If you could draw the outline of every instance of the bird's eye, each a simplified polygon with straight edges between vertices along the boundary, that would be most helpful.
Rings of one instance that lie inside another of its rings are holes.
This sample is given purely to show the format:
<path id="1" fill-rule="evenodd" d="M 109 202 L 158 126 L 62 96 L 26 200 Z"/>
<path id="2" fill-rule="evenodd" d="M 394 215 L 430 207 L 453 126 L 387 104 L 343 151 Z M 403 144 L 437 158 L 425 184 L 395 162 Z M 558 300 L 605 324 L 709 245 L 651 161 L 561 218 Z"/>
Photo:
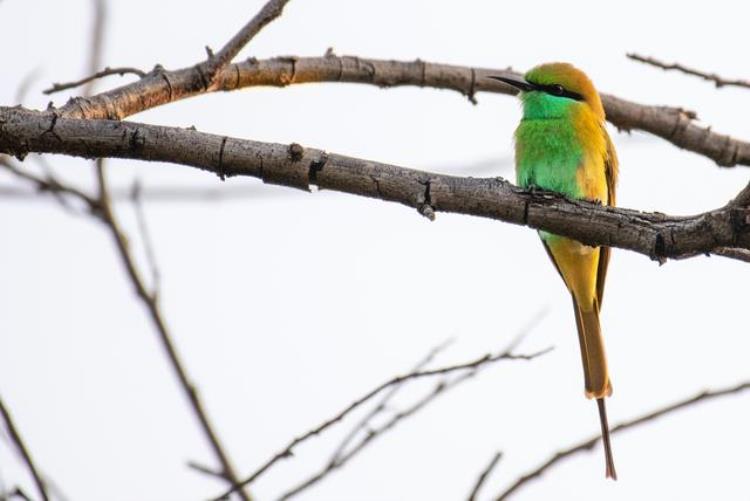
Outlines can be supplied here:
<path id="1" fill-rule="evenodd" d="M 552 94 L 559 96 L 562 96 L 565 92 L 565 90 L 563 86 L 559 84 L 554 84 L 556 85 L 552 85 L 550 89 Z"/>

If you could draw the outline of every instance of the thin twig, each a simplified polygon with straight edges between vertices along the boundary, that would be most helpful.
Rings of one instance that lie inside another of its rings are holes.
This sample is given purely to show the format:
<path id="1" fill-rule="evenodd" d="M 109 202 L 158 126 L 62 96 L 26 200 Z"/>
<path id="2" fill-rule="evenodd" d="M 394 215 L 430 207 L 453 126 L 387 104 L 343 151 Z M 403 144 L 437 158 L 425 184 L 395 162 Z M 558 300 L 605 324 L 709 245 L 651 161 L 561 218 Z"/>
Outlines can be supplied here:
<path id="1" fill-rule="evenodd" d="M 476 501 L 478 495 L 482 487 L 486 481 L 492 471 L 496 466 L 502 457 L 503 453 L 501 451 L 497 451 L 489 463 L 482 472 L 477 479 L 473 488 L 468 497 L 468 501 Z"/>
<path id="2" fill-rule="evenodd" d="M 698 403 L 721 397 L 739 393 L 750 389 L 750 381 L 745 381 L 734 386 L 712 391 L 704 391 L 686 399 L 658 409 L 634 419 L 623 422 L 614 427 L 609 431 L 613 434 L 650 422 L 660 417 L 691 406 Z M 540 476 L 559 462 L 573 455 L 593 448 L 602 437 L 598 434 L 576 445 L 558 452 L 539 466 L 520 477 L 496 498 L 496 501 L 506 500 L 521 488 Z"/>
<path id="3" fill-rule="evenodd" d="M 152 280 L 152 294 L 157 300 L 160 295 L 161 277 L 161 273 L 156 258 L 153 242 L 146 219 L 142 196 L 142 186 L 137 179 L 132 188 L 131 195 L 131 200 L 133 203 L 140 235 L 145 251 L 146 257 L 151 274 Z"/>
<path id="4" fill-rule="evenodd" d="M 380 401 L 352 427 L 350 431 L 340 443 L 332 455 L 329 461 L 330 464 L 338 462 L 346 449 L 359 432 L 367 428 L 369 423 L 376 417 L 386 409 L 389 403 L 405 385 L 394 385 L 385 393 Z M 421 360 L 411 369 L 411 372 L 418 372 L 428 365 L 437 355 L 448 347 L 452 342 L 452 340 L 448 340 L 435 347 Z"/>
<path id="5" fill-rule="evenodd" d="M 48 173 L 46 178 L 39 177 L 22 169 L 7 156 L 0 155 L 0 166 L 18 178 L 31 183 L 37 191 L 52 194 L 59 202 L 60 200 L 59 195 L 68 195 L 84 203 L 89 211 L 94 215 L 98 212 L 99 206 L 98 201 L 94 197 L 71 185 L 60 181 Z M 67 202 L 60 202 L 62 206 L 68 208 Z"/>
<path id="6" fill-rule="evenodd" d="M 236 485 L 239 479 L 210 421 L 194 384 L 189 377 L 183 363 L 178 355 L 155 295 L 149 291 L 130 251 L 127 238 L 121 228 L 112 209 L 103 168 L 100 161 L 97 168 L 97 173 L 103 219 L 115 242 L 118 253 L 139 298 L 147 309 L 172 368 L 177 376 L 181 386 L 185 393 L 211 447 L 222 467 L 223 473 L 231 485 Z M 245 500 L 249 500 L 250 496 L 240 490 L 239 494 Z"/>
<path id="7" fill-rule="evenodd" d="M 643 56 L 635 53 L 629 53 L 625 55 L 630 59 L 668 71 L 672 70 L 698 77 L 704 80 L 712 82 L 718 88 L 726 86 L 732 86 L 746 88 L 750 88 L 750 81 L 742 79 L 727 79 L 722 77 L 715 73 L 709 73 L 685 66 L 679 63 L 666 63 L 655 58 Z"/>
<path id="8" fill-rule="evenodd" d="M 87 84 L 96 80 L 107 76 L 116 75 L 123 76 L 127 74 L 134 74 L 141 78 L 145 77 L 147 73 L 139 69 L 131 67 L 114 67 L 116 68 L 105 67 L 104 69 L 82 79 L 76 81 L 61 83 L 54 83 L 50 88 L 43 90 L 43 94 L 48 95 L 65 90 L 71 89 L 83 85 Z"/>
<path id="9" fill-rule="evenodd" d="M 381 384 L 353 402 L 333 417 L 326 420 L 314 428 L 294 439 L 283 449 L 278 452 L 243 481 L 213 499 L 215 501 L 219 501 L 227 498 L 236 489 L 250 484 L 263 474 L 279 460 L 292 456 L 292 451 L 297 445 L 318 434 L 342 420 L 354 410 L 387 388 L 400 384 L 408 380 L 447 374 L 468 369 L 474 369 L 482 365 L 504 360 L 532 360 L 551 351 L 552 347 L 530 354 L 524 354 L 520 355 L 511 353 L 507 350 L 495 355 L 488 354 L 475 360 L 461 364 L 430 370 L 415 372 L 395 377 Z"/>
<path id="10" fill-rule="evenodd" d="M 213 84 L 218 73 L 231 63 L 238 53 L 267 25 L 281 15 L 285 6 L 290 0 L 269 0 L 257 14 L 233 37 L 224 46 L 217 54 L 213 55 L 207 47 L 209 57 L 205 64 L 205 78 L 207 81 L 208 87 Z"/>
<path id="11" fill-rule="evenodd" d="M 381 437 L 405 419 L 414 415 L 448 390 L 473 377 L 482 367 L 477 367 L 450 380 L 443 378 L 436 384 L 430 392 L 408 408 L 395 414 L 388 422 L 380 427 L 370 430 L 353 448 L 333 462 L 328 464 L 317 473 L 280 496 L 277 501 L 285 501 L 297 495 L 323 480 L 336 470 L 342 467 L 362 451 L 377 438 Z"/>
<path id="12" fill-rule="evenodd" d="M 43 501 L 49 501 L 49 497 L 46 486 L 39 472 L 31 455 L 15 425 L 10 413 L 0 397 L 0 414 L 2 417 L 10 438 L 15 445 L 32 477 L 40 496 Z"/>
<path id="13" fill-rule="evenodd" d="M 200 399 L 196 387 L 189 377 L 187 371 L 176 350 L 154 292 L 148 289 L 129 246 L 129 241 L 117 218 L 110 198 L 104 159 L 100 158 L 96 160 L 95 169 L 101 218 L 113 238 L 118 254 L 138 297 L 147 309 L 169 361 L 185 393 L 211 447 L 222 468 L 223 475 L 230 485 L 236 485 L 239 478 L 216 432 Z M 96 10 L 92 44 L 91 66 L 98 66 L 102 51 L 106 19 L 104 0 L 94 0 Z M 252 496 L 240 489 L 237 493 L 243 501 L 250 501 Z"/>
<path id="14" fill-rule="evenodd" d="M 19 86 L 16 92 L 15 99 L 15 104 L 22 105 L 28 93 L 32 86 L 39 78 L 41 72 L 38 67 L 33 69 L 24 77 Z"/>
<path id="15" fill-rule="evenodd" d="M 209 467 L 194 461 L 187 461 L 187 467 L 192 469 L 198 472 L 213 478 L 223 480 L 221 481 L 226 481 L 227 479 L 222 472 L 213 469 Z"/>

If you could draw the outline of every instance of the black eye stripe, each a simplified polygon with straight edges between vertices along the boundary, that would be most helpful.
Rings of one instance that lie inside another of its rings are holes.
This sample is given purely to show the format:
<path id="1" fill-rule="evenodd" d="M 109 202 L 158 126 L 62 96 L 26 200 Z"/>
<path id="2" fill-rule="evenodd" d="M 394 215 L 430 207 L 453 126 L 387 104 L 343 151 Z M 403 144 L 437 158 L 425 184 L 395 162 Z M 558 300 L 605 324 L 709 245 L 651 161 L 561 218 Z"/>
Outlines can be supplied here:
<path id="1" fill-rule="evenodd" d="M 579 101 L 583 101 L 584 99 L 582 95 L 578 93 L 570 91 L 557 84 L 541 85 L 537 84 L 536 87 L 540 90 L 546 93 L 557 96 L 561 97 L 565 97 Z"/>

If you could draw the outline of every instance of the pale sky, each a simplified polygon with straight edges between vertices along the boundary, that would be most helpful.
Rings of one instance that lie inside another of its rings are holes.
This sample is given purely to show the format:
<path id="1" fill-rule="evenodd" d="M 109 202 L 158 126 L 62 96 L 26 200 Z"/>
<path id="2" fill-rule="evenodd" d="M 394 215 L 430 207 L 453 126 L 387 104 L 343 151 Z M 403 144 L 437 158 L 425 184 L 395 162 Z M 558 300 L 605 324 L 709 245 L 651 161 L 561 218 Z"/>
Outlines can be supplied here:
<path id="1" fill-rule="evenodd" d="M 556 350 L 532 362 L 503 362 L 456 388 L 375 442 L 343 469 L 297 498 L 304 500 L 463 500 L 495 450 L 505 455 L 484 486 L 482 499 L 489 499 L 548 456 L 599 431 L 595 405 L 584 398 L 578 345 L 569 297 L 532 230 L 494 221 L 444 213 L 432 223 L 404 206 L 328 192 L 306 194 L 233 177 L 226 182 L 188 167 L 117 160 L 109 163 L 113 185 L 128 187 L 137 178 L 146 187 L 256 188 L 246 199 L 204 203 L 146 203 L 145 209 L 162 275 L 162 307 L 180 352 L 241 475 L 247 475 L 288 443 L 382 382 L 408 370 L 434 346 L 455 339 L 434 366 L 464 362 L 504 347 L 541 310 L 548 312 L 517 350 L 525 353 L 552 346 Z M 71 500 L 202 500 L 220 493 L 224 485 L 186 467 L 187 460 L 216 464 L 102 226 L 89 218 L 67 214 L 50 200 L 1 200 L 0 390 L 40 468 L 58 483 Z M 591 2 L 396 1 L 291 0 L 284 13 L 244 50 L 240 57 L 319 56 L 332 46 L 337 54 L 519 69 L 552 60 L 570 61 L 588 73 L 600 90 L 642 103 L 684 106 L 718 131 L 750 139 L 750 126 L 745 116 L 750 89 L 716 88 L 695 78 L 647 67 L 624 58 L 631 50 L 737 78 L 750 76 L 745 60 L 747 7 L 737 2 L 680 4 L 634 1 L 609 11 Z M 512 132 L 521 116 L 518 103 L 510 96 L 479 94 L 477 107 L 455 92 L 413 88 L 384 90 L 355 84 L 317 84 L 283 88 L 256 88 L 199 97 L 139 114 L 135 120 L 264 141 L 299 144 L 406 166 L 461 175 L 512 177 Z M 749 265 L 719 257 L 701 257 L 660 266 L 641 255 L 614 250 L 602 318 L 615 392 L 608 402 L 611 425 L 697 393 L 750 379 L 746 284 L 750 279 Z M 515 499 L 747 499 L 750 393 L 700 405 L 612 437 L 619 482 L 605 481 L 601 448 L 574 457 L 518 493 Z M 264 2 L 111 1 L 104 65 L 179 68 L 199 61 L 207 44 L 218 50 Z M 43 109 L 50 98 L 40 92 L 51 83 L 81 78 L 86 72 L 91 17 L 90 0 L 0 1 L 0 45 L 5 46 L 0 104 L 13 105 L 22 80 L 37 71 L 24 105 Z M 723 205 L 750 180 L 748 168 L 720 169 L 709 160 L 642 133 L 622 134 L 610 127 L 622 166 L 617 202 L 624 207 L 688 215 Z M 359 415 L 302 446 L 253 485 L 258 500 L 274 499 L 323 465 Z M 0 484 L 36 494 L 23 466 L 0 433 Z M 49 156 L 58 175 L 87 187 L 93 180 L 89 161 Z M 131 204 L 117 206 L 138 255 L 144 257 Z M 432 387 L 426 382 L 412 385 L 397 400 L 404 407 Z M 98 85 L 105 90 L 133 78 L 110 77 Z M 2 187 L 12 181 L 0 172 Z"/>

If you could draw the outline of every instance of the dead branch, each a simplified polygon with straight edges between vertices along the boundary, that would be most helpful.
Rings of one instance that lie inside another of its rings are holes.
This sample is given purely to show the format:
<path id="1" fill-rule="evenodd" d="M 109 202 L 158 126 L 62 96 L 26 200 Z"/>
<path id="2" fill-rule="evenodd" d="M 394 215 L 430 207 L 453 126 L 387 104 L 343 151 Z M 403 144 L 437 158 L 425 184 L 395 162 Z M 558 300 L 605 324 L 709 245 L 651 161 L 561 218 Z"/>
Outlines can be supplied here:
<path id="1" fill-rule="evenodd" d="M 251 86 L 283 86 L 299 83 L 324 82 L 342 82 L 374 85 L 381 87 L 414 86 L 454 90 L 471 99 L 480 91 L 507 94 L 516 93 L 511 87 L 485 77 L 500 74 L 519 75 L 509 70 L 469 67 L 430 63 L 420 60 L 407 62 L 370 59 L 353 56 L 338 56 L 330 52 L 323 57 L 300 57 L 292 56 L 263 60 L 252 59 L 228 66 L 216 74 L 211 90 L 229 91 Z M 608 120 L 620 130 L 642 130 L 662 138 L 681 148 L 706 156 L 721 166 L 750 165 L 750 142 L 735 139 L 694 123 L 695 113 L 679 108 L 639 104 L 607 94 L 601 94 Z M 144 110 L 204 93 L 207 87 L 196 66 L 173 71 L 156 70 L 138 81 L 85 99 L 75 97 L 57 111 L 61 116 L 83 118 L 104 118 L 120 120 Z"/>
<path id="2" fill-rule="evenodd" d="M 199 72 L 203 73 L 203 78 L 206 83 L 206 88 L 210 89 L 214 82 L 217 73 L 227 67 L 240 51 L 245 46 L 266 26 L 281 15 L 285 6 L 290 0 L 269 0 L 257 14 L 215 55 L 207 48 L 209 57 L 205 64 L 198 67 Z"/>
<path id="3" fill-rule="evenodd" d="M 484 365 L 504 360 L 532 360 L 549 352 L 553 348 L 548 348 L 544 350 L 530 354 L 518 355 L 511 352 L 514 342 L 510 347 L 495 355 L 488 354 L 475 360 L 465 363 L 436 369 L 413 372 L 400 376 L 395 377 L 381 384 L 353 402 L 333 417 L 326 420 L 319 425 L 294 439 L 283 449 L 278 452 L 240 483 L 229 490 L 214 498 L 213 501 L 225 500 L 236 489 L 249 485 L 262 475 L 277 462 L 293 455 L 293 449 L 301 443 L 321 433 L 342 420 L 353 411 L 383 391 L 395 385 L 399 385 L 410 380 L 449 374 L 459 371 L 473 371 Z"/>
<path id="4" fill-rule="evenodd" d="M 745 381 L 734 386 L 711 391 L 704 391 L 686 399 L 658 409 L 634 419 L 621 423 L 610 429 L 611 435 L 631 428 L 636 427 L 677 411 L 691 407 L 696 404 L 718 398 L 743 392 L 750 389 L 750 381 Z M 569 448 L 559 451 L 538 467 L 521 476 L 509 487 L 496 497 L 496 501 L 502 501 L 507 499 L 525 485 L 540 477 L 558 463 L 578 453 L 592 449 L 601 439 L 601 435 L 596 435 Z"/>
<path id="5" fill-rule="evenodd" d="M 130 67 L 118 67 L 114 68 L 106 67 L 104 69 L 82 79 L 76 81 L 61 83 L 54 83 L 50 88 L 43 90 L 43 94 L 48 95 L 65 90 L 75 88 L 93 81 L 107 76 L 116 75 L 123 76 L 127 74 L 134 74 L 141 78 L 143 78 L 147 73 L 139 69 Z"/>
<path id="6" fill-rule="evenodd" d="M 146 308 L 159 336 L 162 346 L 184 392 L 222 469 L 222 474 L 229 485 L 236 485 L 239 479 L 198 394 L 195 384 L 190 379 L 186 369 L 176 350 L 159 305 L 157 292 L 158 288 L 158 281 L 154 282 L 153 289 L 149 291 L 131 251 L 128 238 L 118 220 L 110 198 L 104 159 L 98 157 L 95 167 L 98 195 L 97 199 L 99 207 L 100 220 L 104 223 L 113 239 L 119 256 L 138 297 Z M 95 8 L 95 20 L 92 41 L 91 68 L 99 67 L 103 43 L 106 20 L 106 9 L 104 0 L 94 0 Z M 150 247 L 150 238 L 145 229 L 145 225 L 139 217 L 140 228 L 144 233 L 142 237 L 149 253 L 149 259 L 153 258 Z M 242 500 L 250 501 L 252 497 L 241 488 L 236 491 Z M 152 260 L 152 271 L 157 279 L 156 266 Z M 93 81 L 87 84 L 84 93 L 91 89 Z"/>
<path id="7" fill-rule="evenodd" d="M 0 108 L 0 152 L 23 157 L 27 152 L 54 153 L 91 157 L 114 157 L 169 162 L 197 167 L 223 177 L 237 175 L 257 177 L 265 182 L 309 190 L 311 186 L 404 204 L 429 217 L 440 211 L 459 213 L 491 218 L 567 236 L 590 245 L 604 245 L 632 250 L 661 261 L 667 258 L 684 258 L 713 252 L 718 249 L 750 249 L 750 208 L 733 204 L 693 216 L 675 216 L 602 206 L 593 202 L 570 201 L 554 193 L 522 190 L 500 178 L 467 178 L 430 173 L 387 164 L 344 156 L 294 144 L 286 145 L 260 142 L 202 133 L 194 130 L 118 121 L 63 118 L 54 111 L 39 112 L 18 108 Z"/>
<path id="8" fill-rule="evenodd" d="M 469 493 L 468 501 L 476 501 L 479 493 L 486 480 L 492 471 L 496 466 L 502 457 L 503 453 L 499 451 L 494 454 L 492 459 L 481 473 L 477 479 L 475 484 L 470 494 Z"/>
<path id="9" fill-rule="evenodd" d="M 672 70 L 698 77 L 704 80 L 712 82 L 718 88 L 725 86 L 733 86 L 746 88 L 750 88 L 750 81 L 741 79 L 727 79 L 722 77 L 715 73 L 709 73 L 685 66 L 679 63 L 666 63 L 652 57 L 648 57 L 633 53 L 629 53 L 625 55 L 630 59 L 668 71 Z"/>
<path id="10" fill-rule="evenodd" d="M 277 501 L 285 501 L 294 497 L 323 480 L 335 471 L 343 467 L 377 438 L 381 437 L 396 426 L 403 420 L 414 415 L 448 390 L 473 377 L 481 367 L 462 374 L 452 379 L 443 378 L 433 387 L 431 391 L 405 410 L 398 412 L 385 424 L 370 430 L 365 436 L 348 451 L 333 461 L 328 463 L 318 472 L 281 495 Z"/>
<path id="11" fill-rule="evenodd" d="M 0 413 L 11 440 L 17 449 L 32 477 L 40 496 L 43 501 L 49 501 L 49 497 L 45 483 L 42 478 L 29 451 L 20 435 L 8 409 L 0 397 Z"/>

